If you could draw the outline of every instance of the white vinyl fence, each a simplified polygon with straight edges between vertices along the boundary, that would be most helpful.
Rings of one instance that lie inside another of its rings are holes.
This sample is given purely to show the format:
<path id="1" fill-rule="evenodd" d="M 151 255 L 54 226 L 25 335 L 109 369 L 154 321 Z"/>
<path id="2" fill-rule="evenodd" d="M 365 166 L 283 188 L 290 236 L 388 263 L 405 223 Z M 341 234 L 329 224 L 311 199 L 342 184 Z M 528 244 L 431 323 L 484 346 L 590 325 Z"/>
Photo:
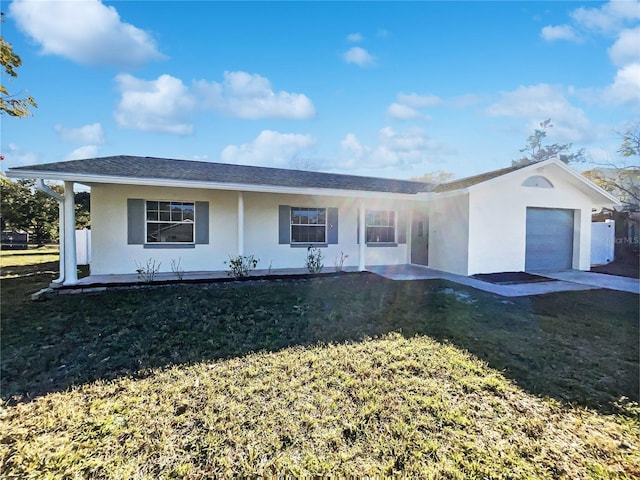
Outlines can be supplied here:
<path id="1" fill-rule="evenodd" d="M 611 220 L 607 220 L 603 222 L 592 222 L 591 249 L 591 265 L 602 265 L 607 264 L 613 261 L 615 256 L 615 221 Z"/>

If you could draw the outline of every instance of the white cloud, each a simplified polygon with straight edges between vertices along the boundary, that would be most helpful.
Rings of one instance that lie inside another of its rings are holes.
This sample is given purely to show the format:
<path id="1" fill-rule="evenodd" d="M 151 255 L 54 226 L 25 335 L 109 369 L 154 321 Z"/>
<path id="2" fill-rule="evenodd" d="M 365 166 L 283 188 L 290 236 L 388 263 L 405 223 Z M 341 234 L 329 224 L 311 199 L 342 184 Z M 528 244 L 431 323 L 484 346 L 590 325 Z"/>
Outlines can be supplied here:
<path id="1" fill-rule="evenodd" d="M 315 143 L 315 139 L 311 135 L 295 134 L 291 133 L 285 134 L 276 131 L 268 130 L 263 130 L 253 142 L 240 145 L 229 145 L 223 149 L 220 156 L 222 161 L 226 163 L 262 166 L 277 167 L 288 167 L 296 158 L 299 154 L 310 147 Z"/>
<path id="2" fill-rule="evenodd" d="M 401 92 L 397 94 L 397 102 L 392 103 L 387 109 L 387 114 L 394 119 L 403 120 L 422 119 L 427 118 L 418 109 L 437 106 L 443 104 L 444 102 L 441 98 L 435 95 L 421 95 L 414 93 L 406 94 Z"/>
<path id="3" fill-rule="evenodd" d="M 353 47 L 344 53 L 343 57 L 344 61 L 348 63 L 355 64 L 362 67 L 374 64 L 375 57 L 371 55 L 368 51 L 360 47 Z"/>
<path id="4" fill-rule="evenodd" d="M 340 144 L 343 156 L 336 168 L 345 169 L 351 169 L 361 167 L 373 168 L 404 167 L 417 164 L 436 159 L 439 155 L 450 153 L 453 151 L 439 142 L 429 138 L 424 130 L 419 128 L 412 128 L 399 132 L 390 127 L 384 127 L 378 131 L 377 145 L 373 147 L 363 146 L 353 133 L 347 134 Z"/>
<path id="5" fill-rule="evenodd" d="M 20 166 L 32 165 L 40 163 L 40 159 L 39 155 L 33 152 L 27 152 L 22 150 L 22 148 L 15 144 L 9 143 L 2 153 L 5 158 L 2 161 L 2 167 L 3 169 Z"/>
<path id="6" fill-rule="evenodd" d="M 45 1 L 22 0 L 14 0 L 9 7 L 10 15 L 22 31 L 42 46 L 42 54 L 60 55 L 82 64 L 106 64 L 124 67 L 138 66 L 150 61 L 166 58 L 158 50 L 152 37 L 146 32 L 121 20 L 119 14 L 113 6 L 105 6 L 98 0 Z"/>
<path id="7" fill-rule="evenodd" d="M 581 27 L 585 29 L 601 33 L 614 33 L 622 28 L 629 23 L 640 20 L 640 2 L 636 0 L 613 0 L 599 7 L 593 8 L 587 8 L 581 7 L 575 10 L 570 14 L 574 21 Z"/>
<path id="8" fill-rule="evenodd" d="M 432 94 L 426 95 L 421 95 L 414 93 L 406 94 L 401 92 L 397 94 L 397 99 L 399 103 L 406 105 L 413 108 L 428 108 L 440 105 L 443 103 L 443 100 L 437 96 Z"/>
<path id="9" fill-rule="evenodd" d="M 348 133 L 345 137 L 341 142 L 341 149 L 357 159 L 360 159 L 367 151 L 358 140 L 354 133 Z"/>
<path id="10" fill-rule="evenodd" d="M 632 63 L 640 62 L 640 26 L 633 29 L 625 29 L 620 32 L 618 38 L 612 47 L 608 51 L 613 64 L 619 67 L 623 67 Z"/>
<path id="11" fill-rule="evenodd" d="M 346 39 L 348 42 L 352 42 L 355 43 L 363 41 L 364 38 L 362 34 L 358 33 L 352 33 L 348 35 L 347 35 Z"/>
<path id="12" fill-rule="evenodd" d="M 637 69 L 634 65 L 640 63 L 640 28 L 637 24 L 640 19 L 640 0 L 613 0 L 594 8 L 580 7 L 569 13 L 574 25 L 547 26 L 542 29 L 541 36 L 547 40 L 566 40 L 579 41 L 587 35 L 597 34 L 615 38 L 615 41 L 608 51 L 612 63 L 619 68 L 612 83 L 606 87 L 583 89 L 584 92 L 589 91 L 592 96 L 588 100 L 595 100 L 601 103 L 612 102 L 616 104 L 633 103 L 638 103 L 638 93 L 637 86 L 640 81 L 637 77 Z"/>
<path id="13" fill-rule="evenodd" d="M 246 119 L 274 118 L 287 119 L 306 119 L 314 117 L 316 113 L 314 105 L 308 97 L 302 94 L 283 91 L 274 92 L 268 79 L 257 74 L 251 74 L 241 71 L 231 72 L 225 71 L 222 83 L 202 81 L 194 82 L 194 90 L 203 100 L 203 107 L 219 111 L 227 116 Z"/>
<path id="14" fill-rule="evenodd" d="M 572 26 L 564 24 L 566 25 L 554 26 L 550 25 L 543 27 L 541 32 L 541 36 L 544 40 L 552 42 L 552 41 L 563 40 L 577 42 L 582 40 Z"/>
<path id="15" fill-rule="evenodd" d="M 587 118 L 583 110 L 570 104 L 561 90 L 545 84 L 530 86 L 521 86 L 513 91 L 501 93 L 501 98 L 486 109 L 487 114 L 494 116 L 505 116 L 525 119 L 529 121 L 529 129 L 537 128 L 540 122 L 550 118 L 554 126 L 549 135 L 556 137 L 562 141 L 575 142 L 584 142 L 592 139 L 594 129 Z"/>
<path id="16" fill-rule="evenodd" d="M 197 101 L 180 79 L 165 74 L 152 81 L 140 80 L 128 74 L 120 74 L 115 78 L 121 93 L 121 99 L 114 113 L 115 120 L 120 127 L 144 131 L 150 131 L 184 135 L 192 134 L 193 125 L 185 120 L 197 108 Z"/>
<path id="17" fill-rule="evenodd" d="M 101 144 L 105 142 L 105 137 L 103 129 L 100 123 L 95 123 L 76 128 L 67 128 L 57 124 L 54 128 L 61 140 L 82 144 Z"/>
<path id="18" fill-rule="evenodd" d="M 98 146 L 94 145 L 85 145 L 74 150 L 68 154 L 65 158 L 65 160 L 71 160 L 91 158 L 95 158 L 98 154 Z"/>
<path id="19" fill-rule="evenodd" d="M 618 70 L 616 77 L 613 83 L 603 90 L 603 100 L 617 105 L 628 104 L 636 107 L 640 106 L 640 62 L 630 64 Z"/>
<path id="20" fill-rule="evenodd" d="M 422 118 L 423 116 L 419 111 L 406 105 L 394 102 L 388 107 L 387 112 L 388 115 L 395 119 L 402 120 L 408 120 Z"/>

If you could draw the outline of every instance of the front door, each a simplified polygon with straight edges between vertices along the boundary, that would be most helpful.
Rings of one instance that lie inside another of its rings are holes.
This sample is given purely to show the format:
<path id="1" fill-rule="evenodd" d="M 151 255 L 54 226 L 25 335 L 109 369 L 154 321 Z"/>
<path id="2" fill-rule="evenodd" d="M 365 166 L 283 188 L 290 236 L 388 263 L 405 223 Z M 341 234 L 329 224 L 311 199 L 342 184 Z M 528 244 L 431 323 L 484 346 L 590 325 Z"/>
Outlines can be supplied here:
<path id="1" fill-rule="evenodd" d="M 412 217 L 411 240 L 411 264 L 428 265 L 428 248 L 429 234 L 428 211 L 420 209 L 422 210 L 414 210 Z"/>

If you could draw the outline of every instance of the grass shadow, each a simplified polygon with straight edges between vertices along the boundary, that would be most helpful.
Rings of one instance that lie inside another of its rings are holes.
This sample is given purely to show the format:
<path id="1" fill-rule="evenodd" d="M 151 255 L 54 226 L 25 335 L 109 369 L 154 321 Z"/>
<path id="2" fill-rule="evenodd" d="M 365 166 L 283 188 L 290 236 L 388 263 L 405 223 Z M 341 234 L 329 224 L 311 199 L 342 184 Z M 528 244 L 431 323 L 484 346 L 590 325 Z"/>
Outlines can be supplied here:
<path id="1" fill-rule="evenodd" d="M 369 274 L 340 277 L 167 287 L 66 296 L 40 303 L 17 301 L 2 309 L 1 362 L 2 399 L 10 403 L 24 402 L 50 392 L 63 391 L 77 384 L 126 376 L 144 377 L 160 367 L 209 361 L 213 362 L 259 350 L 275 351 L 295 345 L 356 341 L 396 331 L 406 336 L 427 335 L 466 349 L 531 392 L 610 413 L 618 410 L 616 404 L 622 396 L 638 402 L 638 304 L 636 295 L 607 291 L 570 292 L 509 300 L 443 281 L 394 282 Z M 34 277 L 3 280 L 3 293 L 20 290 L 17 282 L 30 282 Z"/>

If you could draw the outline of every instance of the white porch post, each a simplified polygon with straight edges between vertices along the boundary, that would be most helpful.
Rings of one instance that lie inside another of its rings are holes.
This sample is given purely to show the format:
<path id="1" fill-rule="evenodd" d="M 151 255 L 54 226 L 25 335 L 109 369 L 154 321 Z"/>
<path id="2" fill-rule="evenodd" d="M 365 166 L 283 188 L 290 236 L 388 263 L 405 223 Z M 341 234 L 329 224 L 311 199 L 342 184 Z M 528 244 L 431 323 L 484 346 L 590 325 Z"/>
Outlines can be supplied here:
<path id="1" fill-rule="evenodd" d="M 64 201 L 58 201 L 59 213 L 59 277 L 51 283 L 58 285 L 63 285 L 65 278 L 65 220 L 65 212 Z"/>
<path id="2" fill-rule="evenodd" d="M 64 285 L 73 285 L 77 283 L 76 241 L 75 234 L 75 213 L 74 182 L 68 181 L 64 181 L 64 250 L 65 248 L 64 256 L 65 268 Z"/>
<path id="3" fill-rule="evenodd" d="M 238 192 L 238 209 L 237 240 L 238 244 L 237 247 L 238 255 L 243 257 L 244 253 L 244 205 L 243 192 Z"/>
<path id="4" fill-rule="evenodd" d="M 358 267 L 359 271 L 364 271 L 366 270 L 365 266 L 366 262 L 365 261 L 366 245 L 365 241 L 366 237 L 365 227 L 366 229 L 365 214 L 365 209 L 364 202 L 361 202 L 359 206 L 359 231 L 358 239 L 359 243 L 359 262 Z"/>

